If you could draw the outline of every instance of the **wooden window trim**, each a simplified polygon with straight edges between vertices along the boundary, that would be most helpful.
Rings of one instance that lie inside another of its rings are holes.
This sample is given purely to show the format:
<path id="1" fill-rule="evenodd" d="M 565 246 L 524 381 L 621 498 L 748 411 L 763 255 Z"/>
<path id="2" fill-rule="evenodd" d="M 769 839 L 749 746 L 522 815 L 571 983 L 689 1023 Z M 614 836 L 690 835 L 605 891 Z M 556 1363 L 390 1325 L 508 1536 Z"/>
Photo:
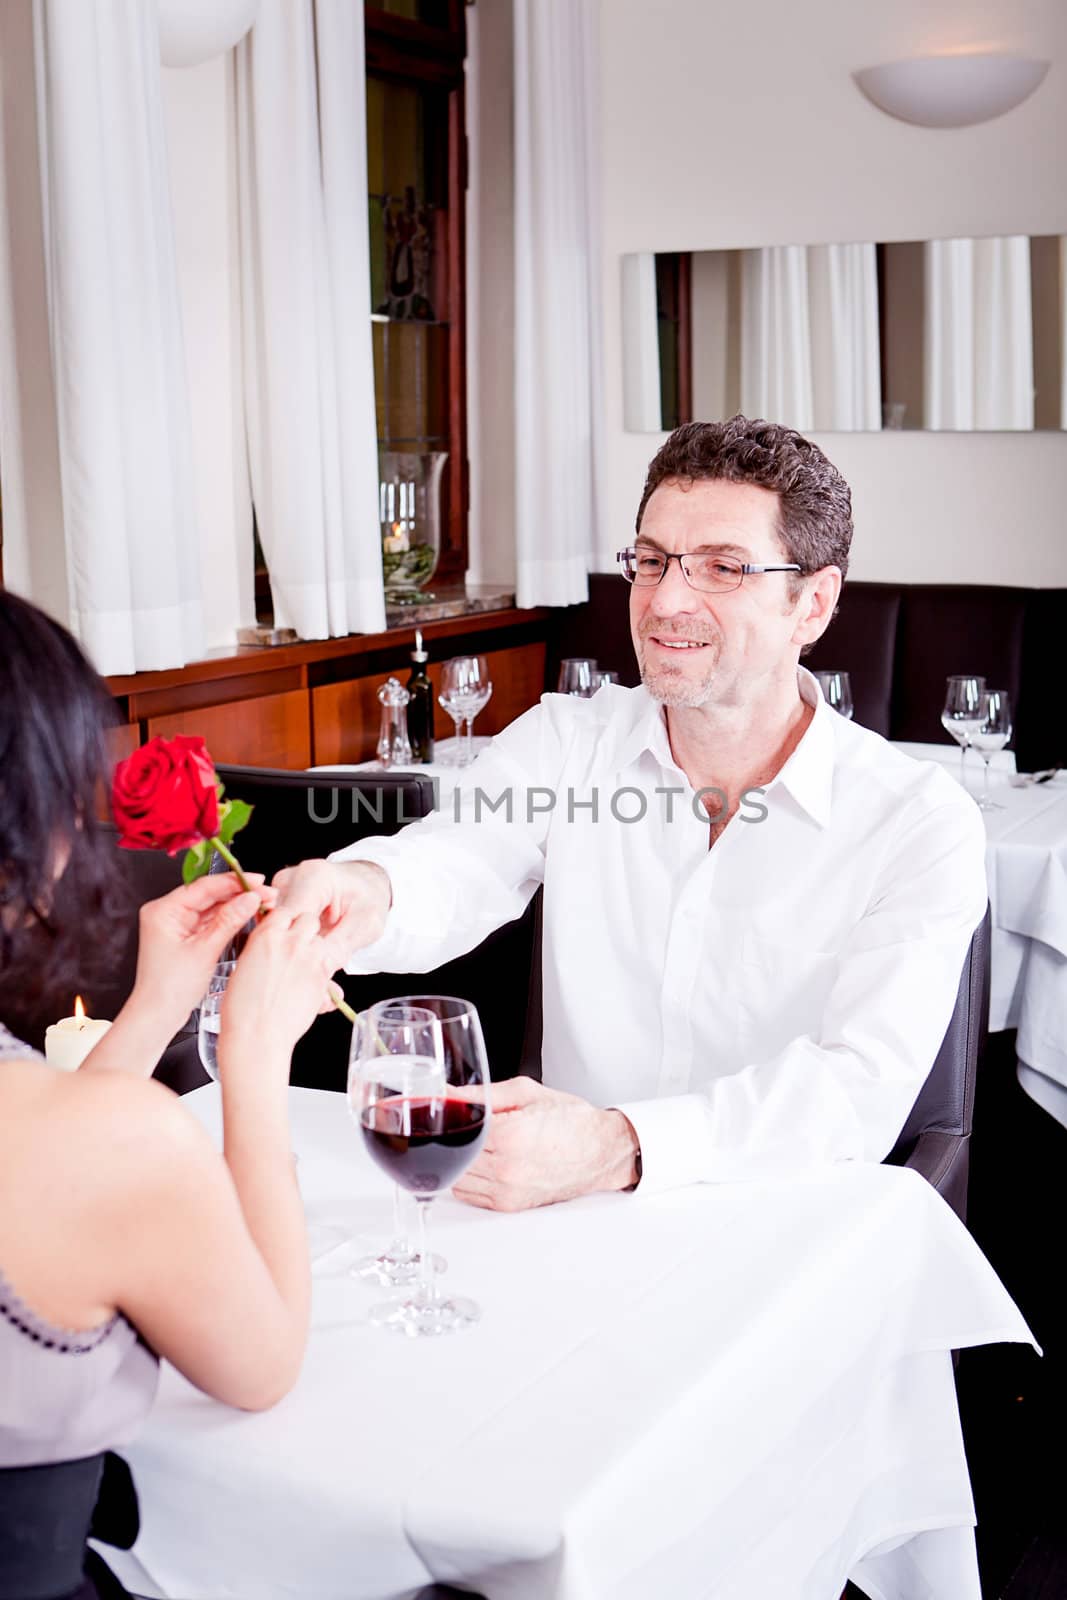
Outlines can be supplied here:
<path id="1" fill-rule="evenodd" d="M 400 18 L 371 7 L 365 9 L 366 71 L 392 81 L 439 87 L 446 91 L 449 138 L 448 182 L 449 238 L 448 249 L 449 397 L 448 401 L 449 441 L 448 495 L 442 523 L 439 559 L 433 582 L 443 585 L 463 582 L 468 566 L 469 477 L 466 381 L 465 200 L 468 181 L 465 94 L 466 27 L 463 0 L 451 0 L 449 29 L 441 29 Z"/>

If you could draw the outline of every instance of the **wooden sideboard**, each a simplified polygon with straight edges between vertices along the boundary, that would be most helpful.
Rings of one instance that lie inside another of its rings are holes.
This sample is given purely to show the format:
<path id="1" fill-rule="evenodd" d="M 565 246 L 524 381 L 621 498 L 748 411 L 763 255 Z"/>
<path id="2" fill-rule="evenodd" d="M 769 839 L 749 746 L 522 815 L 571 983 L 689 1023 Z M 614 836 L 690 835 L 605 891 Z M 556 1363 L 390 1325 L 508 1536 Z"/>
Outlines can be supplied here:
<path id="1" fill-rule="evenodd" d="M 391 674 L 406 683 L 414 641 L 414 628 L 406 625 L 379 633 L 265 648 L 245 647 L 172 670 L 107 679 L 121 715 L 114 737 L 115 754 L 122 755 L 154 735 L 200 734 L 215 760 L 226 763 L 295 769 L 316 765 L 364 761 L 373 758 L 381 724 L 377 690 Z M 492 699 L 476 721 L 478 733 L 496 733 L 538 700 L 544 688 L 550 611 L 510 608 L 421 624 L 432 680 L 439 689 L 441 662 L 460 654 L 485 654 L 494 687 Z M 437 706 L 437 737 L 454 734 L 452 720 Z"/>

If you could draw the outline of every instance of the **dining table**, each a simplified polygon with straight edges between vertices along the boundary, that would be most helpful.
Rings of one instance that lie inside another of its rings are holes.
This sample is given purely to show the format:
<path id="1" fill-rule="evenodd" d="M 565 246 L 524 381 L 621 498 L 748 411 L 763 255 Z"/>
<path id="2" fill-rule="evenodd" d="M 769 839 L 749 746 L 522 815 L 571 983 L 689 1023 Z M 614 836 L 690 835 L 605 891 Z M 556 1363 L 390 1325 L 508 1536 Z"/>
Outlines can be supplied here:
<path id="1" fill-rule="evenodd" d="M 390 1291 L 356 1276 L 353 1264 L 391 1237 L 392 1185 L 367 1154 L 344 1094 L 291 1088 L 290 1121 L 312 1257 L 312 1326 L 302 1373 L 292 1393 L 267 1413 L 243 1413 L 211 1400 L 164 1363 L 156 1406 L 127 1454 L 141 1498 L 141 1533 L 132 1553 L 105 1554 L 134 1591 L 186 1600 L 411 1600 L 434 1581 L 499 1600 L 836 1600 L 849 1576 L 874 1600 L 979 1600 L 972 1499 L 953 1378 L 953 1350 L 994 1341 L 1033 1341 L 1020 1313 L 961 1221 L 919 1174 L 908 1169 L 853 1162 L 651 1194 L 603 1194 L 511 1215 L 471 1207 L 444 1193 L 433 1204 L 432 1245 L 448 1262 L 442 1282 L 479 1303 L 476 1327 L 443 1338 L 412 1339 L 372 1325 L 369 1310 Z M 221 1141 L 221 1099 L 214 1083 L 183 1097 L 184 1108 Z"/>
<path id="2" fill-rule="evenodd" d="M 1012 751 L 997 752 L 990 764 L 989 797 L 996 808 L 982 811 L 987 837 L 986 863 L 992 923 L 989 1031 L 1017 1030 L 1016 1051 L 1020 1084 L 1047 1112 L 1067 1127 L 1067 771 L 1038 775 L 1017 773 Z M 917 759 L 937 761 L 977 799 L 984 789 L 980 758 L 969 752 L 966 766 L 956 745 L 901 743 L 896 747 Z"/>

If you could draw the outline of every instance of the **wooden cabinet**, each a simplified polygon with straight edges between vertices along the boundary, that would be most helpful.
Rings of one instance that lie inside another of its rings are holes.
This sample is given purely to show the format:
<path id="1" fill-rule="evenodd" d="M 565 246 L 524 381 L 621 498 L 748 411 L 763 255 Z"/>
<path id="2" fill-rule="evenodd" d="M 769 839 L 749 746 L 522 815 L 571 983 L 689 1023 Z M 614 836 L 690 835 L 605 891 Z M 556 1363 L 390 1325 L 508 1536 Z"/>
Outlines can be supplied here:
<path id="1" fill-rule="evenodd" d="M 373 759 L 380 726 L 379 687 L 391 674 L 406 683 L 415 633 L 408 627 L 370 635 L 257 650 L 249 648 L 188 665 L 185 669 L 109 679 L 124 726 L 114 734 L 116 756 L 155 735 L 200 734 L 218 762 L 293 769 Z M 547 610 L 508 610 L 475 614 L 424 625 L 423 633 L 431 658 L 429 673 L 439 691 L 442 661 L 454 655 L 476 653 L 486 655 L 494 687 L 492 698 L 475 725 L 478 733 L 495 733 L 537 702 L 543 690 L 549 617 Z M 455 732 L 450 718 L 437 706 L 436 735 L 441 739 Z"/>
<path id="2" fill-rule="evenodd" d="M 146 727 L 147 737 L 197 734 L 203 737 L 214 759 L 221 763 L 286 768 L 302 768 L 311 764 L 311 744 L 308 699 L 306 691 L 292 690 L 286 693 L 265 695 L 148 718 Z"/>

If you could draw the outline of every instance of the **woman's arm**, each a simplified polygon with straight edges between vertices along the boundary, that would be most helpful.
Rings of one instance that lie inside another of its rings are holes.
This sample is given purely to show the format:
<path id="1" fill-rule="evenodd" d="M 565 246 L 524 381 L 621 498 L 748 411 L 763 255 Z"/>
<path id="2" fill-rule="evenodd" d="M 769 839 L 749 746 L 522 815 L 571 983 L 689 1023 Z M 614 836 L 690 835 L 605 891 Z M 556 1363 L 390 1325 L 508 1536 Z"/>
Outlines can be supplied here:
<path id="1" fill-rule="evenodd" d="M 224 1160 L 196 1122 L 157 1085 L 131 1083 L 124 1076 L 94 1085 L 97 1123 L 111 1128 L 106 1141 L 107 1183 L 100 1184 L 95 1229 L 105 1300 L 121 1309 L 149 1343 L 203 1390 L 222 1401 L 252 1410 L 270 1406 L 289 1390 L 298 1374 L 307 1338 L 310 1285 L 304 1217 L 289 1147 L 287 1096 L 291 1048 L 326 1000 L 329 977 L 338 962 L 335 948 L 318 933 L 318 920 L 277 911 L 254 932 L 227 989 L 219 1051 L 224 1117 Z"/>

